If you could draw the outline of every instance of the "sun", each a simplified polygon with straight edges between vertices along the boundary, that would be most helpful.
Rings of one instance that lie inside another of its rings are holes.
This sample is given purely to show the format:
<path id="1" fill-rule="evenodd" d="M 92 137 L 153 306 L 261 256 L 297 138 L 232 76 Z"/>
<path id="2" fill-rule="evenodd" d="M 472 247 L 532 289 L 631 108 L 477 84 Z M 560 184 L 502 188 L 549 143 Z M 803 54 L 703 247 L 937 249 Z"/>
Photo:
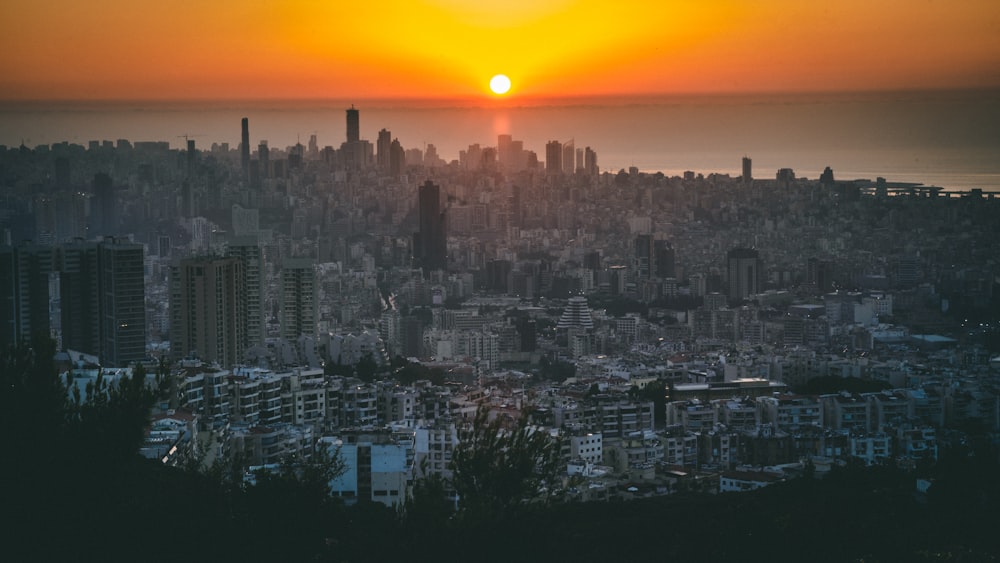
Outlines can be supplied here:
<path id="1" fill-rule="evenodd" d="M 504 95 L 511 89 L 511 83 L 510 78 L 503 74 L 497 74 L 490 79 L 490 88 L 496 95 Z"/>

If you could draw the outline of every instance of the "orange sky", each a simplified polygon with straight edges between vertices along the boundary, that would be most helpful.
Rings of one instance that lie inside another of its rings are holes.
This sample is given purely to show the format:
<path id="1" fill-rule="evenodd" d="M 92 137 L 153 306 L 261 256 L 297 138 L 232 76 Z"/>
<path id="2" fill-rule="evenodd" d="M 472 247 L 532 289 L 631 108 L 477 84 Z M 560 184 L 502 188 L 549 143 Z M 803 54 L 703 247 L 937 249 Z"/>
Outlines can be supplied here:
<path id="1" fill-rule="evenodd" d="M 811 91 L 1000 87 L 1000 2 L 993 0 L 841 0 L 832 3 L 807 0 L 491 0 L 380 0 L 376 2 L 328 0 L 159 0 L 152 2 L 113 0 L 36 0 L 0 3 L 0 99 L 71 99 L 448 98 L 489 99 L 488 78 L 501 71 L 512 78 L 511 98 L 710 92 Z"/>

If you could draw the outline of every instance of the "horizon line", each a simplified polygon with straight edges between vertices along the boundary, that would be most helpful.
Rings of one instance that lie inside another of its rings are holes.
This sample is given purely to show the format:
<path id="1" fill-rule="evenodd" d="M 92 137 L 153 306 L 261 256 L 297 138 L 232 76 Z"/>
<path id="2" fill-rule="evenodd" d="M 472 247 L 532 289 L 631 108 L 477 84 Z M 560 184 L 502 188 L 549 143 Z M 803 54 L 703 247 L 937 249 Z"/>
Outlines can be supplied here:
<path id="1" fill-rule="evenodd" d="M 348 104 L 371 103 L 378 107 L 411 104 L 427 106 L 456 106 L 468 108 L 504 108 L 511 109 L 523 107 L 595 105 L 595 101 L 607 106 L 609 102 L 618 102 L 609 105 L 628 105 L 621 102 L 646 103 L 662 100 L 727 100 L 775 97 L 781 100 L 856 97 L 870 99 L 891 96 L 950 96 L 999 94 L 1000 87 L 984 86 L 985 87 L 856 89 L 717 91 L 641 93 L 613 93 L 546 96 L 537 95 L 479 96 L 334 96 L 320 97 L 314 96 L 292 97 L 285 96 L 261 97 L 68 97 L 36 98 L 0 98 L 0 105 L 89 104 L 189 104 L 240 103 L 251 104 L 284 103 Z"/>

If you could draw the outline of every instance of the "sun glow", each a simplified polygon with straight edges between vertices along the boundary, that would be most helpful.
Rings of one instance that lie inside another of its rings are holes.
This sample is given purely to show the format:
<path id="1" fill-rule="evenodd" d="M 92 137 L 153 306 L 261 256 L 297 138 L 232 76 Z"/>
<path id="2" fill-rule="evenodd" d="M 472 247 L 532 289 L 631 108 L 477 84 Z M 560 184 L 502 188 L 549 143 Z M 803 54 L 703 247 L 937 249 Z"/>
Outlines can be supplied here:
<path id="1" fill-rule="evenodd" d="M 490 79 L 490 87 L 491 91 L 498 95 L 503 95 L 509 92 L 511 85 L 511 80 L 505 74 L 497 74 Z"/>

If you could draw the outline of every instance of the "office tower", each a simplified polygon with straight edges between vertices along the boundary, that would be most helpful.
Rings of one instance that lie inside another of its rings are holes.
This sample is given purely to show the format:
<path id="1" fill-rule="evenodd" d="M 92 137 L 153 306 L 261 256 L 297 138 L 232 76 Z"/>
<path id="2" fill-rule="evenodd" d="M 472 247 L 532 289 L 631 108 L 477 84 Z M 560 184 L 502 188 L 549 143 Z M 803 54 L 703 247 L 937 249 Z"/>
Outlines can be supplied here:
<path id="1" fill-rule="evenodd" d="M 196 150 L 195 139 L 186 139 L 186 153 L 187 173 L 188 177 L 194 175 L 195 169 Z"/>
<path id="2" fill-rule="evenodd" d="M 586 147 L 584 154 L 584 167 L 587 174 L 591 176 L 597 176 L 599 172 L 597 161 L 597 153 L 589 147 Z"/>
<path id="3" fill-rule="evenodd" d="M 512 150 L 513 140 L 511 135 L 507 134 L 499 134 L 498 139 L 497 152 L 498 162 L 502 170 L 512 170 L 514 166 Z"/>
<path id="4" fill-rule="evenodd" d="M 197 257 L 180 260 L 171 269 L 170 310 L 171 355 L 174 359 L 197 357 L 206 362 L 217 362 L 225 367 L 230 367 L 240 362 L 248 345 L 246 310 L 246 273 L 243 260 L 233 257 Z"/>
<path id="5" fill-rule="evenodd" d="M 293 258 L 284 260 L 281 276 L 281 336 L 287 340 L 294 341 L 303 335 L 310 336 L 315 336 L 316 330 L 317 289 L 314 263 L 312 259 Z"/>
<path id="6" fill-rule="evenodd" d="M 546 145 L 546 172 L 549 174 L 557 174 L 561 172 L 562 168 L 562 144 L 557 141 L 549 141 Z"/>
<path id="7" fill-rule="evenodd" d="M 258 149 L 259 173 L 261 178 L 270 178 L 269 148 L 266 140 L 262 140 L 259 144 Z"/>
<path id="8" fill-rule="evenodd" d="M 62 348 L 99 356 L 101 349 L 100 331 L 102 318 L 99 309 L 101 303 L 99 285 L 100 280 L 98 243 L 79 240 L 62 246 L 61 251 L 60 284 Z"/>
<path id="9" fill-rule="evenodd" d="M 419 232 L 414 238 L 414 248 L 415 258 L 424 270 L 425 274 L 433 270 L 442 270 L 447 269 L 447 250 L 444 214 L 440 205 L 440 187 L 428 180 L 419 188 L 418 197 Z"/>
<path id="10" fill-rule="evenodd" d="M 835 181 L 833 171 L 831 167 L 827 166 L 822 173 L 819 178 L 819 182 L 826 187 L 834 187 Z"/>
<path id="11" fill-rule="evenodd" d="M 92 213 L 95 217 L 93 227 L 95 235 L 114 235 L 117 229 L 116 197 L 112 179 L 107 173 L 96 173 L 92 183 Z"/>
<path id="12" fill-rule="evenodd" d="M 38 335 L 50 337 L 49 296 L 49 276 L 54 270 L 54 255 L 52 247 L 32 244 L 24 244 L 16 247 L 0 246 L 0 330 L 0 345 L 8 346 L 31 342 L 32 336 Z"/>
<path id="13" fill-rule="evenodd" d="M 240 147 L 241 163 L 241 168 L 243 172 L 243 177 L 245 181 L 249 181 L 250 173 L 250 140 L 248 122 L 248 118 L 244 117 L 241 124 L 241 143 Z"/>
<path id="14" fill-rule="evenodd" d="M 736 302 L 743 301 L 760 292 L 761 274 L 761 267 L 759 255 L 756 250 L 748 248 L 735 248 L 727 253 L 727 266 L 729 286 L 728 295 L 730 302 Z"/>
<path id="15" fill-rule="evenodd" d="M 376 146 L 376 164 L 378 169 L 383 172 L 390 170 L 391 149 L 392 141 L 390 132 L 384 128 L 379 131 Z"/>
<path id="16" fill-rule="evenodd" d="M 654 247 L 652 235 L 643 234 L 636 237 L 634 243 L 634 247 L 635 269 L 638 280 L 650 279 L 653 274 L 654 260 Z"/>
<path id="17" fill-rule="evenodd" d="M 655 276 L 659 278 L 672 278 L 676 277 L 675 259 L 675 252 L 670 242 L 663 240 L 658 240 L 654 242 Z"/>
<path id="18" fill-rule="evenodd" d="M 360 141 L 359 110 L 355 109 L 353 104 L 351 108 L 346 110 L 347 138 L 347 143 L 355 143 Z"/>
<path id="19" fill-rule="evenodd" d="M 255 235 L 234 238 L 227 246 L 227 256 L 240 259 L 244 265 L 246 284 L 246 300 L 247 338 L 250 346 L 262 344 L 265 336 L 263 312 L 264 308 L 264 293 L 262 289 L 263 277 L 265 273 L 262 250 Z"/>
<path id="20" fill-rule="evenodd" d="M 742 180 L 744 184 L 750 184 L 752 181 L 752 161 L 750 157 L 744 156 L 742 159 Z"/>
<path id="21" fill-rule="evenodd" d="M 98 264 L 100 275 L 99 283 L 100 299 L 99 307 L 101 322 L 101 347 L 100 358 L 103 365 L 123 367 L 145 359 L 145 334 L 146 327 L 144 269 L 144 250 L 141 244 L 107 238 L 98 247 L 99 257 Z"/>
<path id="22" fill-rule="evenodd" d="M 585 166 L 584 149 L 582 148 L 576 148 L 576 158 L 575 171 L 585 171 Z"/>
<path id="23" fill-rule="evenodd" d="M 311 134 L 308 144 L 308 157 L 310 160 L 314 160 L 318 159 L 319 155 L 319 150 L 317 136 L 316 134 Z"/>
<path id="24" fill-rule="evenodd" d="M 562 148 L 562 170 L 564 174 L 571 175 L 575 172 L 574 168 L 575 164 L 575 154 L 574 141 L 570 140 L 569 142 L 564 144 Z"/>
<path id="25" fill-rule="evenodd" d="M 398 140 L 399 139 L 394 139 L 390 145 L 389 162 L 389 171 L 392 176 L 398 176 L 403 173 L 405 166 L 405 152 Z"/>

